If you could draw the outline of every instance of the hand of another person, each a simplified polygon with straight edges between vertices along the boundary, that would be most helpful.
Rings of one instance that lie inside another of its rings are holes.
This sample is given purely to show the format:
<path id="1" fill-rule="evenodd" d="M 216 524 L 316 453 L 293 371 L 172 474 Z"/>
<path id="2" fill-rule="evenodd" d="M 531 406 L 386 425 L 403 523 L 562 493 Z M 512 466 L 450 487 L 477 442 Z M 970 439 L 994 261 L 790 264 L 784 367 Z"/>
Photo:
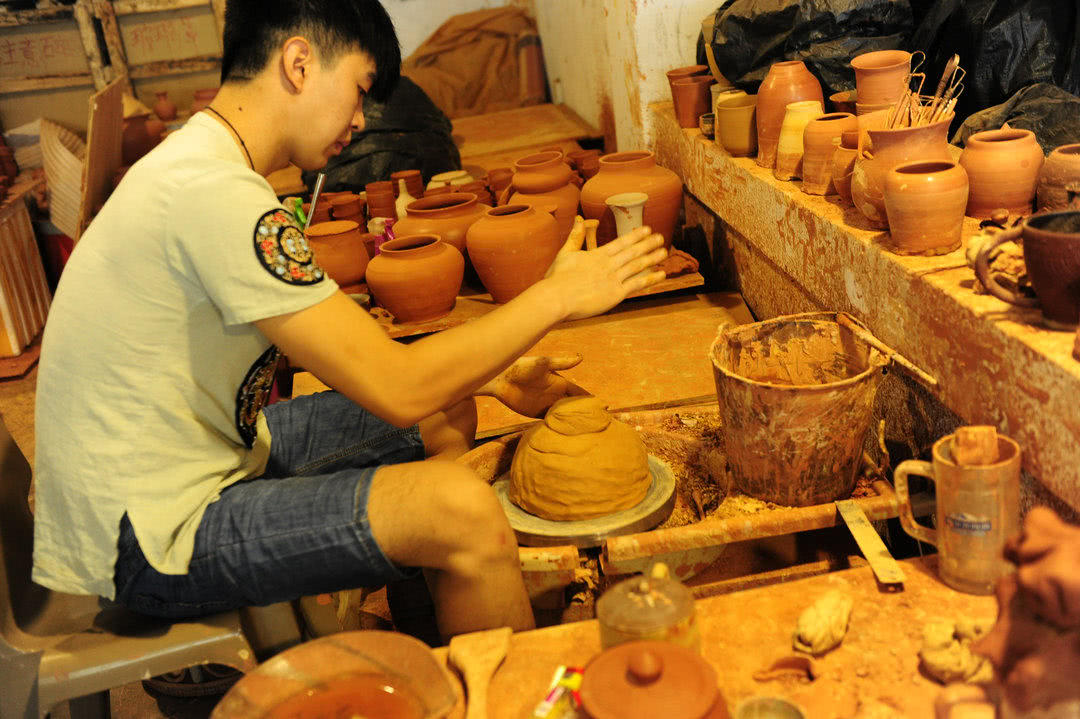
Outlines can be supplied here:
<path id="1" fill-rule="evenodd" d="M 1022 534 L 1006 543 L 1005 556 L 1018 565 L 1017 578 L 1020 589 L 1028 595 L 1028 600 L 1040 616 L 1062 628 L 1080 627 L 1080 528 L 1063 522 L 1053 511 L 1045 507 L 1034 507 L 1025 517 Z"/>
<path id="2" fill-rule="evenodd" d="M 567 396 L 588 395 L 587 391 L 556 373 L 578 365 L 582 360 L 581 354 L 571 357 L 523 356 L 479 390 L 475 394 L 495 397 L 512 410 L 528 417 L 542 417 L 555 402 Z"/>
<path id="3" fill-rule="evenodd" d="M 653 268 L 667 257 L 662 235 L 652 233 L 650 228 L 643 226 L 592 251 L 581 251 L 585 235 L 582 217 L 577 217 L 570 235 L 547 271 L 546 280 L 555 284 L 567 310 L 566 319 L 579 319 L 600 314 L 615 306 L 630 294 L 653 285 L 665 278 L 664 272 Z"/>

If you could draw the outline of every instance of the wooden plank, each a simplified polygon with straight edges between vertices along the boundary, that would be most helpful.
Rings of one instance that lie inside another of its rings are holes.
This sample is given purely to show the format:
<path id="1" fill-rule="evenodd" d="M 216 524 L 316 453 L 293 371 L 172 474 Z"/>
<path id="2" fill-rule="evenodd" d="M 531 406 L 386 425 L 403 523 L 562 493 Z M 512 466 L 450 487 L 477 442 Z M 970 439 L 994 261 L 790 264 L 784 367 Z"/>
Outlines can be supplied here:
<path id="1" fill-rule="evenodd" d="M 100 21 L 103 35 L 110 57 L 110 61 L 114 79 L 120 80 L 123 84 L 125 93 L 134 96 L 134 90 L 130 80 L 126 54 L 113 4 L 107 0 L 94 0 L 95 14 Z"/>
<path id="2" fill-rule="evenodd" d="M 159 77 L 165 75 L 201 72 L 219 70 L 221 59 L 220 55 L 205 55 L 184 59 L 153 62 L 129 67 L 129 74 L 132 79 L 145 79 Z"/>
<path id="3" fill-rule="evenodd" d="M 108 83 L 108 73 L 102 58 L 92 18 L 92 10 L 93 6 L 91 0 L 78 0 L 74 7 L 74 16 L 77 23 L 86 59 L 96 88 L 101 91 Z"/>
<path id="4" fill-rule="evenodd" d="M 457 119 L 453 121 L 453 136 L 463 158 L 500 153 L 518 148 L 559 143 L 568 140 L 603 137 L 600 132 L 586 123 L 570 109 L 563 105 L 544 104 Z"/>
<path id="5" fill-rule="evenodd" d="M 89 102 L 90 114 L 87 135 L 87 150 L 83 173 L 82 196 L 80 207 L 78 235 L 73 238 L 76 243 L 89 224 L 98 205 L 104 203 L 109 193 L 113 176 L 120 167 L 122 154 L 123 110 L 122 98 L 124 90 L 124 82 L 118 79 L 100 92 L 91 97 Z"/>
<path id="6" fill-rule="evenodd" d="M 94 85 L 94 77 L 88 73 L 78 73 L 80 74 L 14 78 L 6 78 L 0 79 L 0 94 L 9 94 L 25 92 L 89 86 Z"/>
<path id="7" fill-rule="evenodd" d="M 117 15 L 127 15 L 145 13 L 161 12 L 196 7 L 204 7 L 208 6 L 208 0 L 113 0 L 112 5 Z"/>
<path id="8" fill-rule="evenodd" d="M 7 10 L 6 8 L 0 9 L 0 27 L 26 26 L 46 22 L 68 19 L 73 17 L 73 8 L 66 6 L 56 6 L 47 8 L 13 11 Z"/>

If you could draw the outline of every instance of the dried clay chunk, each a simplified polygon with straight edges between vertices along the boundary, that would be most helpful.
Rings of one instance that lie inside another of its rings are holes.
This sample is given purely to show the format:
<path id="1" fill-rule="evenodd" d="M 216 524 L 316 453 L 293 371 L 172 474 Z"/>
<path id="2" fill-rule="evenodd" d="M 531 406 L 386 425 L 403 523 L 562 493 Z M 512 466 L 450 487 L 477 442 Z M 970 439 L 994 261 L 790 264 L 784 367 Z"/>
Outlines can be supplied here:
<path id="1" fill-rule="evenodd" d="M 581 396 L 561 399 L 550 408 L 543 422 L 527 430 L 521 438 L 511 466 L 509 496 L 515 504 L 531 514 L 550 520 L 579 520 L 604 516 L 633 507 L 644 499 L 651 483 L 647 453 L 639 434 L 628 425 L 613 420 L 598 398 Z"/>
<path id="2" fill-rule="evenodd" d="M 799 616 L 793 642 L 794 649 L 816 655 L 825 653 L 839 645 L 845 636 L 853 606 L 853 601 L 851 597 L 834 590 L 829 592 L 815 602 Z"/>
<path id="3" fill-rule="evenodd" d="M 963 682 L 977 683 L 990 681 L 993 677 L 993 667 L 986 658 L 975 654 L 970 650 L 970 644 L 987 632 L 987 627 L 968 620 L 953 621 L 937 621 L 929 623 L 923 628 L 923 646 L 919 653 L 923 667 L 927 674 L 942 683 Z"/>

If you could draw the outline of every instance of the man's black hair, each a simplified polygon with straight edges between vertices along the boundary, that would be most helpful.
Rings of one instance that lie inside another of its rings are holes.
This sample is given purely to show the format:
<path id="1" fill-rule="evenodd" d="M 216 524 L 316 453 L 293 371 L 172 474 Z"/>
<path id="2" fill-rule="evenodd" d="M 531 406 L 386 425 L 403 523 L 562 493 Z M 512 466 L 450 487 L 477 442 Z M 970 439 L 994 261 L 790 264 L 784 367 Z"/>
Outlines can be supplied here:
<path id="1" fill-rule="evenodd" d="M 273 53 L 292 35 L 304 36 L 314 45 L 322 62 L 333 64 L 340 54 L 357 48 L 369 54 L 376 66 L 376 79 L 369 93 L 374 100 L 385 101 L 399 77 L 401 61 L 400 45 L 390 17 L 379 0 L 226 0 L 221 81 L 251 79 L 264 69 Z"/>

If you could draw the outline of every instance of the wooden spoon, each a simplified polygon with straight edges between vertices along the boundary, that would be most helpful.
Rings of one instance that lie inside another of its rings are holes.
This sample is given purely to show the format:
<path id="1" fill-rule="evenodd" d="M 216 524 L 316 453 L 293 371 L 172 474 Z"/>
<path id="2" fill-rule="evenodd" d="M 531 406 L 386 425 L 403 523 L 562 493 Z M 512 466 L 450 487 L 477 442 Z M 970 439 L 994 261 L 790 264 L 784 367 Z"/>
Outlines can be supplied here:
<path id="1" fill-rule="evenodd" d="M 448 660 L 463 676 L 466 686 L 466 719 L 486 719 L 488 702 L 487 695 L 490 681 L 495 672 L 506 656 L 509 646 L 512 629 L 508 627 L 455 636 L 450 641 L 448 651 Z"/>

